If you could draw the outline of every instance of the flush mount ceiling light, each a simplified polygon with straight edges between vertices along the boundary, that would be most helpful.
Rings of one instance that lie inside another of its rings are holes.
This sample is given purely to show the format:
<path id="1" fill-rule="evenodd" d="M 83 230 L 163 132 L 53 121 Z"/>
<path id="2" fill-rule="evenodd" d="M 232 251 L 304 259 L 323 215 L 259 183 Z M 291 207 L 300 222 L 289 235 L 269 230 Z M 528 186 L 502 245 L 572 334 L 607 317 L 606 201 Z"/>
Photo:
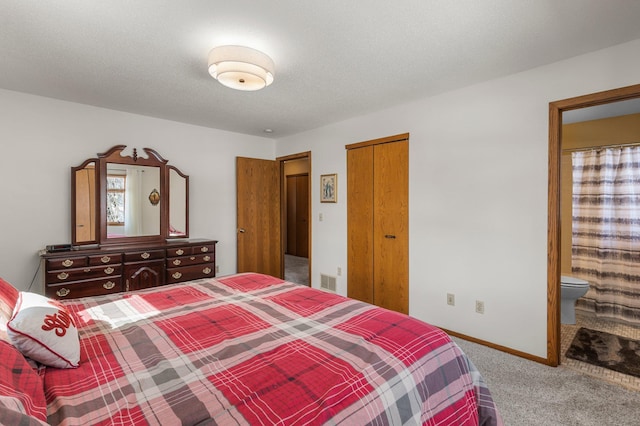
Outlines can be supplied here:
<path id="1" fill-rule="evenodd" d="M 254 49 L 242 46 L 221 46 L 213 48 L 210 52 L 208 59 L 209 73 L 222 84 L 233 89 L 248 91 L 253 91 L 261 89 L 271 84 L 274 78 L 274 64 L 270 57 L 263 53 Z"/>

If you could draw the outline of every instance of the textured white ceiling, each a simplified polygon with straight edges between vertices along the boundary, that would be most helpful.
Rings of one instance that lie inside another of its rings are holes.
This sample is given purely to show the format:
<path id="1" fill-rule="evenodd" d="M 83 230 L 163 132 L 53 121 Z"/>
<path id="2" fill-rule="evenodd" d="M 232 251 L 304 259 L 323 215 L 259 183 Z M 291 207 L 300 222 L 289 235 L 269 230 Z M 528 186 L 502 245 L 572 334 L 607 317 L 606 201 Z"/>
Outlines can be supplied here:
<path id="1" fill-rule="evenodd" d="M 2 0 L 0 7 L 0 87 L 60 99 L 242 133 L 279 138 L 414 99 L 440 93 L 640 38 L 640 0 L 286 0 L 222 1 L 202 0 L 101 0 Z M 213 46 L 236 43 L 259 49 L 271 56 L 276 64 L 275 83 L 258 92 L 237 92 L 219 84 L 207 74 L 207 54 Z M 262 132 L 266 127 L 275 130 L 271 135 Z"/>

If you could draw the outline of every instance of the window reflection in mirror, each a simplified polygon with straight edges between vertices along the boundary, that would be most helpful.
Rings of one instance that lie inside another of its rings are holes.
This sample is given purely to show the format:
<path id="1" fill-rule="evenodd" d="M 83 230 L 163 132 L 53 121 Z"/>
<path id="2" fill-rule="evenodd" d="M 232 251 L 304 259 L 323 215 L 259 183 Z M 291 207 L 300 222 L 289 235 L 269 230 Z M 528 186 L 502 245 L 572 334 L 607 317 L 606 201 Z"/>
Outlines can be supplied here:
<path id="1" fill-rule="evenodd" d="M 169 236 L 172 237 L 188 236 L 187 212 L 186 208 L 187 204 L 187 193 L 188 189 L 187 178 L 179 173 L 176 169 L 169 167 Z"/>
<path id="2" fill-rule="evenodd" d="M 110 226 L 124 226 L 125 222 L 125 199 L 126 177 L 126 172 L 122 170 L 122 174 L 109 174 L 107 177 L 107 224 Z"/>
<path id="3" fill-rule="evenodd" d="M 155 189 L 160 188 L 160 167 L 128 165 L 124 164 L 107 163 L 107 238 L 115 238 L 160 235 L 160 219 L 161 215 L 159 205 L 153 205 L 149 200 L 148 196 Z"/>

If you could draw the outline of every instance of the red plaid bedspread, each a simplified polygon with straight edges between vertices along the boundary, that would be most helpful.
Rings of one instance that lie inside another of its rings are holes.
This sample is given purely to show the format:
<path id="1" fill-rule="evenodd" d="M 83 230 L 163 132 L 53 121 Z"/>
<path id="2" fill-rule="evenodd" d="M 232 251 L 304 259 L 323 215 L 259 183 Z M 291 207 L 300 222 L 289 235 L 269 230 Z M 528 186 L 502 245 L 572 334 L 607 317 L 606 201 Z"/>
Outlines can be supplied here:
<path id="1" fill-rule="evenodd" d="M 390 425 L 410 424 L 455 425 L 502 424 L 496 408 L 479 374 L 458 347 L 440 329 L 403 315 L 329 293 L 258 274 L 242 274 L 184 283 L 134 293 L 71 300 L 64 303 L 76 317 L 81 339 L 81 359 L 79 369 L 46 369 L 44 379 L 50 424 L 163 424 L 230 424 L 301 425 L 305 424 Z"/>

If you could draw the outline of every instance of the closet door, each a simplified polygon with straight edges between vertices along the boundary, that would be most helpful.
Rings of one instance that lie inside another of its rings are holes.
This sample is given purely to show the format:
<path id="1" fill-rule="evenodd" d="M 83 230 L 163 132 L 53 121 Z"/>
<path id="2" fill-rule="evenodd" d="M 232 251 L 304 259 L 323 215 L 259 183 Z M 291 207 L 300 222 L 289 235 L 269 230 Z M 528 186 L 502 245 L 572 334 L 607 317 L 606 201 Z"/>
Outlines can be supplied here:
<path id="1" fill-rule="evenodd" d="M 348 272 L 348 297 L 369 303 L 374 304 L 374 295 L 373 286 L 374 278 L 373 202 L 373 145 L 361 148 L 347 150 L 347 196 Z"/>
<path id="2" fill-rule="evenodd" d="M 346 146 L 347 151 L 348 277 L 348 296 L 363 301 L 392 310 L 408 314 L 408 134 Z"/>
<path id="3" fill-rule="evenodd" d="M 387 143 L 374 146 L 373 166 L 374 172 L 373 181 L 374 203 L 373 212 L 374 266 L 374 303 L 379 306 L 402 313 L 408 313 L 408 141 Z"/>

